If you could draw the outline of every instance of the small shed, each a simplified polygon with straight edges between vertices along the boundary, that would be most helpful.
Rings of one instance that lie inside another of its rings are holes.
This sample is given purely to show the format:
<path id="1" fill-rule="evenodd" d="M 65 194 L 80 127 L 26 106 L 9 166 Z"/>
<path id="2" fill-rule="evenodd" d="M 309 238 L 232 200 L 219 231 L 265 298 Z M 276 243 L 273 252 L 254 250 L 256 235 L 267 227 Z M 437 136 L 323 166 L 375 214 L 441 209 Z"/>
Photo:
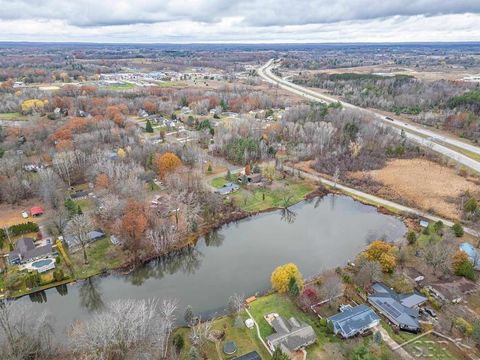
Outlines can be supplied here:
<path id="1" fill-rule="evenodd" d="M 36 206 L 38 207 L 32 207 L 30 210 L 31 215 L 35 217 L 40 216 L 44 214 L 44 209 L 42 207 Z"/>
<path id="2" fill-rule="evenodd" d="M 429 222 L 426 220 L 420 220 L 420 222 L 419 222 L 421 227 L 423 228 L 427 228 L 429 226 Z"/>

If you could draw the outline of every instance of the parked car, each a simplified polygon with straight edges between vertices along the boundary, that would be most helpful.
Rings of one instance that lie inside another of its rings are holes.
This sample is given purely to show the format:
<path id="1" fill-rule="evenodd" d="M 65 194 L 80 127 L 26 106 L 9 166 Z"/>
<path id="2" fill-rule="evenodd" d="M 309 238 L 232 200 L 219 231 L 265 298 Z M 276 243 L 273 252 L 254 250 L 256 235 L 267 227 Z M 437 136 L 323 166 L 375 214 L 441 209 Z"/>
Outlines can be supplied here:
<path id="1" fill-rule="evenodd" d="M 429 308 L 425 308 L 424 310 L 426 314 L 427 314 L 434 318 L 437 316 L 435 311 L 433 309 Z"/>

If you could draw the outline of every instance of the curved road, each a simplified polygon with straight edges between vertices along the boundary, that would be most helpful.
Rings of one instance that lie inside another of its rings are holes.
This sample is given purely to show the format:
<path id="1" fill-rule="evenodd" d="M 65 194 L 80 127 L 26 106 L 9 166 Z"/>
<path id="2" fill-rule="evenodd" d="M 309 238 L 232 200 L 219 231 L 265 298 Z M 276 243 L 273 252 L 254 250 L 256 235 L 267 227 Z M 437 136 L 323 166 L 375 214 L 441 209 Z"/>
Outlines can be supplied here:
<path id="1" fill-rule="evenodd" d="M 367 113 L 372 116 L 377 120 L 400 131 L 404 128 L 406 137 L 423 146 L 454 160 L 459 163 L 480 173 L 480 162 L 477 161 L 459 152 L 445 146 L 439 144 L 434 141 L 439 141 L 466 151 L 480 155 L 480 148 L 448 136 L 441 135 L 433 131 L 414 125 L 405 123 L 395 119 L 390 120 L 380 113 L 362 108 L 343 101 L 338 100 L 326 95 L 318 93 L 307 88 L 292 83 L 273 74 L 271 70 L 279 64 L 271 60 L 257 70 L 259 75 L 266 81 L 312 101 L 329 103 L 336 102 L 341 103 L 343 107 L 362 111 Z"/>

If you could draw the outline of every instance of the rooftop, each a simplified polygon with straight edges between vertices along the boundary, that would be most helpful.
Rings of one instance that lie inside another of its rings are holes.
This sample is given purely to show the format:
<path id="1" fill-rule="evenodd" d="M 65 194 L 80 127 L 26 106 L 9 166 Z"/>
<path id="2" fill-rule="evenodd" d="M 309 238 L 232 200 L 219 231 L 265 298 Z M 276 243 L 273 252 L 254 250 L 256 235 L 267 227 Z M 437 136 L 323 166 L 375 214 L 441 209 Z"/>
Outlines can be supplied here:
<path id="1" fill-rule="evenodd" d="M 291 351 L 297 350 L 300 348 L 310 345 L 316 341 L 316 336 L 312 327 L 306 323 L 300 322 L 295 318 L 293 317 L 287 320 L 277 314 L 276 313 L 270 323 L 275 332 L 275 333 L 267 337 L 267 340 L 273 349 L 284 346 Z"/>
<path id="2" fill-rule="evenodd" d="M 397 323 L 398 327 L 414 330 L 418 330 L 420 326 L 417 319 L 419 315 L 416 307 L 428 300 L 418 293 L 404 294 L 398 294 L 383 283 L 375 283 L 372 287 L 375 292 L 368 297 L 369 302 L 373 305 L 387 317 L 392 321 Z"/>
<path id="3" fill-rule="evenodd" d="M 332 322 L 335 333 L 340 333 L 344 337 L 349 337 L 361 332 L 365 329 L 369 328 L 371 324 L 378 323 L 380 319 L 371 308 L 363 304 L 350 308 L 328 318 Z"/>

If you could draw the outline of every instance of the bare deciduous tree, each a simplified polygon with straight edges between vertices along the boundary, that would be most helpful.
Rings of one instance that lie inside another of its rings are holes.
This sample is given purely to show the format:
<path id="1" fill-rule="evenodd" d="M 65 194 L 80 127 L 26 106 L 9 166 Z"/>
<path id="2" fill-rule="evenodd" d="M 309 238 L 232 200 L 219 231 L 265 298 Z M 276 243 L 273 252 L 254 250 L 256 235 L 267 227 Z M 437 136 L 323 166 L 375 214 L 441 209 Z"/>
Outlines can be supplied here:
<path id="1" fill-rule="evenodd" d="M 2 359 L 14 360 L 33 359 L 44 359 L 55 352 L 52 341 L 53 330 L 46 312 L 37 313 L 33 311 L 32 306 L 23 302 L 2 302 L 0 305 L 0 334 L 1 346 L 0 350 Z"/>
<path id="2" fill-rule="evenodd" d="M 84 259 L 85 264 L 88 264 L 88 260 L 86 251 L 86 247 L 89 241 L 89 232 L 93 230 L 93 224 L 91 220 L 87 215 L 83 214 L 79 214 L 74 216 L 68 223 L 65 230 L 65 234 L 69 236 L 73 244 L 81 246 L 83 251 Z"/>

